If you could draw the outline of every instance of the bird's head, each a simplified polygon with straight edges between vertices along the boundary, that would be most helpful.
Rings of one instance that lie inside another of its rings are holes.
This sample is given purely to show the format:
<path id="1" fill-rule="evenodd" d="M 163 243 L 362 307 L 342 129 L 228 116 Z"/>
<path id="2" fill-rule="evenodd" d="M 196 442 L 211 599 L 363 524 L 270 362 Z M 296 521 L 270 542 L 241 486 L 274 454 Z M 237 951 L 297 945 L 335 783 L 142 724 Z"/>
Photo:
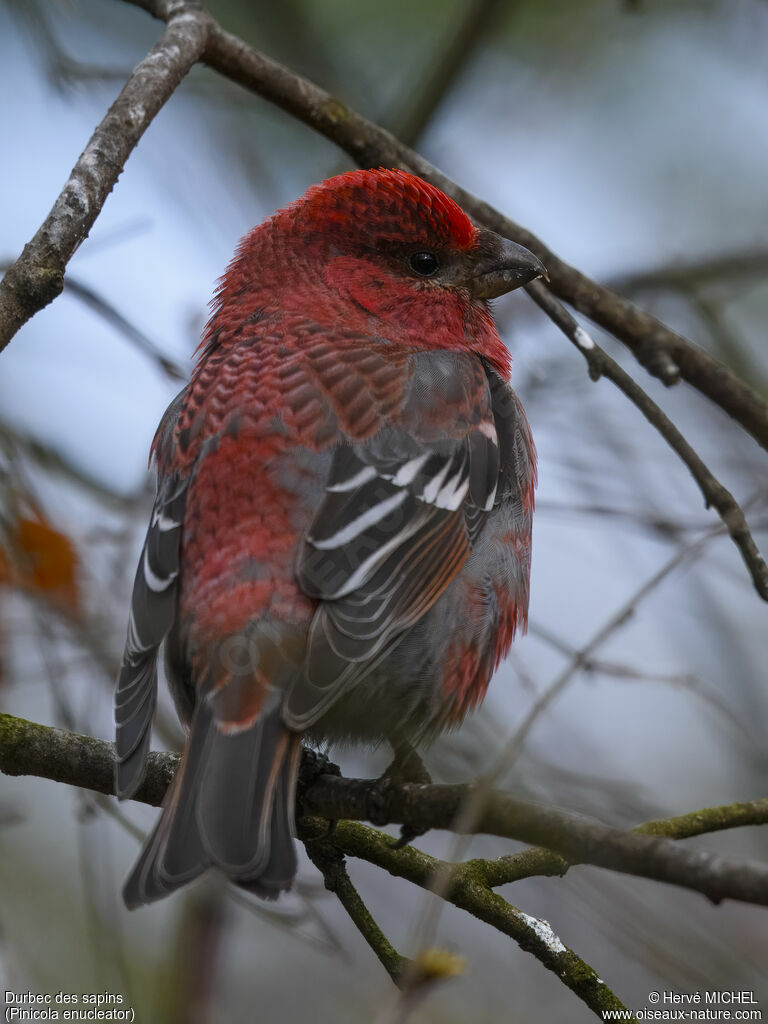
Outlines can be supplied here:
<path id="1" fill-rule="evenodd" d="M 461 348 L 476 351 L 499 363 L 507 358 L 483 349 L 500 345 L 486 302 L 546 274 L 544 266 L 532 252 L 490 231 L 477 228 L 457 203 L 434 186 L 401 170 L 378 169 L 348 172 L 311 187 L 301 198 L 247 234 L 223 282 L 221 297 L 261 303 L 268 294 L 270 304 L 284 311 L 292 309 L 397 343 L 429 348 Z"/>

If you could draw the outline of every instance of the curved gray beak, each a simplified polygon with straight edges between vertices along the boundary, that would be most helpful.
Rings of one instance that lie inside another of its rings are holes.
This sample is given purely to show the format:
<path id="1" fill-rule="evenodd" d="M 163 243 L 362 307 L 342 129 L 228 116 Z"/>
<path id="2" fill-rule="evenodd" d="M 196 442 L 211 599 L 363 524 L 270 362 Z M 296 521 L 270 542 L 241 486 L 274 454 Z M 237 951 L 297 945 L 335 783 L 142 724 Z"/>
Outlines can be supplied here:
<path id="1" fill-rule="evenodd" d="M 493 299 L 541 277 L 548 279 L 547 271 L 539 259 L 527 249 L 488 230 L 482 230 L 478 242 L 478 257 L 467 285 L 473 297 L 479 299 Z"/>

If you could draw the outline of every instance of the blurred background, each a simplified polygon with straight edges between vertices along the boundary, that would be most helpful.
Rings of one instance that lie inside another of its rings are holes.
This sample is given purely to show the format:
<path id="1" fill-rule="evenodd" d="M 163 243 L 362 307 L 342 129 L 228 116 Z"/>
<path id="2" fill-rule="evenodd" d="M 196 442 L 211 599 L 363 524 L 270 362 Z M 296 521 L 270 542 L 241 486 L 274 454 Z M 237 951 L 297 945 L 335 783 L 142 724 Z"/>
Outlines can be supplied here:
<path id="1" fill-rule="evenodd" d="M 634 299 L 768 393 L 768 61 L 768 4 L 763 0 L 393 0 L 282 0 L 278 3 L 213 0 L 207 5 L 226 27 L 402 136 L 454 179 L 533 230 L 572 264 Z M 0 707 L 14 714 L 111 739 L 111 688 L 123 643 L 130 589 L 153 492 L 145 461 L 156 424 L 187 373 L 215 284 L 242 233 L 312 184 L 350 166 L 330 144 L 252 95 L 197 67 L 147 132 L 70 269 L 65 293 L 26 326 L 1 358 L 0 401 Z M 766 794 L 768 709 L 766 615 L 732 543 L 721 535 L 684 466 L 609 382 L 591 383 L 580 356 L 519 292 L 496 303 L 497 320 L 514 359 L 513 381 L 531 420 L 540 458 L 529 633 L 498 672 L 482 711 L 425 755 L 435 781 L 467 781 L 488 767 L 538 695 L 569 664 L 577 669 L 560 697 L 541 715 L 505 784 L 511 791 L 623 825 Z M 101 799 L 47 781 L 0 778 L 0 988 L 121 992 L 140 1022 L 368 1021 L 390 996 L 391 982 L 305 858 L 296 892 L 274 905 L 258 904 L 204 884 L 130 915 L 119 900 L 122 882 L 157 811 Z M 4 0 L 0 5 L 1 264 L 13 260 L 47 213 L 86 141 L 130 71 L 157 39 L 161 27 L 139 9 L 112 0 Z M 630 1007 L 643 1007 L 649 990 L 753 989 L 768 1013 L 766 909 L 708 903 L 701 897 L 643 880 L 578 866 L 563 879 L 532 879 L 501 890 L 521 910 L 546 920 Z M 594 1016 L 551 973 L 507 939 L 457 910 L 446 908 L 435 940 L 468 960 L 464 975 L 437 988 L 412 1017 L 417 1022 L 590 1021 Z M 767 456 L 722 413 L 684 385 L 665 392 L 613 340 L 595 335 L 658 400 L 719 477 L 744 504 L 761 548 L 768 549 Z M 424 894 L 362 863 L 349 869 L 372 913 L 399 951 L 410 955 Z M 768 840 L 755 828 L 693 841 L 741 857 L 766 857 Z M 348 772 L 375 776 L 387 763 L 386 751 L 359 751 L 340 759 Z M 581 668 L 577 652 L 621 610 L 633 612 Z M 175 747 L 181 736 L 165 692 L 154 745 Z M 416 844 L 441 857 L 450 851 L 450 835 L 434 832 Z M 478 838 L 470 854 L 496 856 L 515 845 Z M 670 571 L 638 601 L 637 594 L 666 565 Z"/>

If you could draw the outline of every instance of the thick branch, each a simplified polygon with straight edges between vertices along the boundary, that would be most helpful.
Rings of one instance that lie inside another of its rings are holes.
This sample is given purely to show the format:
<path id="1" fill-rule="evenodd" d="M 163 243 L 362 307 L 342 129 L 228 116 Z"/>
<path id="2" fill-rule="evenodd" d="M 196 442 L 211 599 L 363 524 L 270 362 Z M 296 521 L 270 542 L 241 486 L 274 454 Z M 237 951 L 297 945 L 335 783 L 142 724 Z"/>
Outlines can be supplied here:
<path id="1" fill-rule="evenodd" d="M 0 282 L 0 351 L 4 348 L 22 325 L 61 293 L 66 266 L 76 250 L 87 236 L 106 199 L 116 182 L 130 154 L 155 116 L 202 53 L 206 40 L 209 21 L 203 12 L 186 9 L 185 5 L 168 4 L 168 25 L 159 42 L 133 72 L 76 163 L 65 186 L 42 225 Z"/>
<path id="2" fill-rule="evenodd" d="M 587 820 L 577 815 L 520 801 L 497 791 L 492 794 L 478 823 L 476 831 L 543 846 L 570 861 L 593 864 L 621 872 L 666 882 L 701 892 L 715 903 L 727 897 L 768 906 L 768 866 L 753 862 L 734 862 L 706 852 L 683 849 L 670 840 L 627 832 Z M 331 818 L 375 819 L 376 823 L 414 824 L 422 828 L 450 829 L 468 796 L 470 787 L 463 785 L 445 786 L 441 785 L 392 787 L 385 802 L 378 800 L 372 806 L 372 795 L 379 796 L 368 781 L 321 776 L 306 793 L 304 812 Z"/>
<path id="3" fill-rule="evenodd" d="M 32 775 L 114 796 L 114 780 L 115 762 L 113 745 L 102 740 L 20 719 L 5 713 L 0 713 L 0 772 L 10 776 Z M 160 806 L 180 760 L 177 754 L 153 752 L 149 755 L 145 780 L 133 799 L 154 806 Z"/>
<path id="4" fill-rule="evenodd" d="M 395 981 L 401 983 L 408 961 L 397 953 L 379 929 L 328 845 L 343 853 L 370 861 L 427 889 L 440 862 L 410 847 L 397 849 L 389 836 L 355 823 L 339 822 L 318 841 L 313 839 L 310 821 L 302 820 L 302 838 L 332 891 L 336 892 L 359 930 Z M 105 741 L 49 727 L 0 713 L 0 771 L 8 775 L 33 775 L 108 794 L 114 793 L 114 747 Z M 448 900 L 518 941 L 522 948 L 536 956 L 594 1010 L 623 1007 L 596 972 L 557 939 L 546 924 L 520 912 L 490 890 L 489 883 L 471 864 L 452 875 Z M 180 759 L 175 754 L 154 752 L 150 754 L 145 781 L 133 799 L 159 807 Z M 299 785 L 300 803 L 306 803 L 309 792 L 343 781 L 340 777 L 321 773 L 324 759 L 305 750 Z M 377 792 L 376 783 L 364 783 L 370 796 Z M 340 802 L 332 795 L 331 801 L 336 808 Z M 452 787 L 466 794 L 466 787 Z M 444 787 L 415 787 L 430 790 Z M 327 819 L 335 814 L 320 814 Z M 322 792 L 317 804 L 323 804 Z"/>
<path id="5" fill-rule="evenodd" d="M 768 798 L 758 800 L 717 806 L 666 819 L 651 821 L 636 827 L 633 831 L 640 834 L 661 836 L 671 839 L 679 840 L 723 830 L 756 825 L 768 824 Z M 574 862 L 570 862 L 546 849 L 540 848 L 530 848 L 516 854 L 475 862 L 490 886 L 495 887 L 533 876 L 563 876 Z"/>
<path id="6" fill-rule="evenodd" d="M 544 847 L 572 862 L 587 863 L 696 890 L 715 902 L 729 898 L 768 906 L 768 866 L 753 862 L 738 862 L 701 851 L 690 851 L 658 835 L 643 835 L 608 827 L 573 814 L 521 801 L 497 791 L 491 794 L 475 830 Z M 301 772 L 307 788 L 301 787 L 300 813 L 332 819 L 372 820 L 377 824 L 410 824 L 427 829 L 451 829 L 473 788 L 466 785 L 388 785 L 318 773 L 318 756 L 306 750 Z M 0 714 L 0 771 L 10 775 L 31 774 L 105 793 L 113 793 L 114 750 L 110 743 Z M 151 753 L 145 782 L 135 798 L 158 806 L 178 762 L 177 754 Z"/>

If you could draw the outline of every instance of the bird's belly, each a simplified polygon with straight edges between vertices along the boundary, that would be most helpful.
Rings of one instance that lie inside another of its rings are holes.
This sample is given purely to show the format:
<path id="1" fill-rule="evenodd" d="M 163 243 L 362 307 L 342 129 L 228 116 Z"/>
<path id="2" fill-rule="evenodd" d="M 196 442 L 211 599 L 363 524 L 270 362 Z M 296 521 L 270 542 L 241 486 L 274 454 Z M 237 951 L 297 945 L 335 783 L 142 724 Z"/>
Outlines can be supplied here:
<path id="1" fill-rule="evenodd" d="M 439 717 L 439 705 L 435 704 L 434 696 L 439 687 L 435 666 L 424 664 L 421 671 L 407 670 L 402 658 L 393 653 L 375 669 L 343 694 L 307 731 L 309 742 L 349 745 L 355 744 L 376 745 L 383 741 L 394 743 L 401 741 L 417 743 L 431 737 L 437 731 L 436 722 Z"/>
<path id="2" fill-rule="evenodd" d="M 309 730 L 308 737 L 314 741 L 372 744 L 402 740 L 415 744 L 432 740 L 440 732 L 459 726 L 468 712 L 481 704 L 494 670 L 506 654 L 518 629 L 525 626 L 528 601 L 528 570 L 530 554 L 530 534 L 527 530 L 510 532 L 507 514 L 496 512 L 484 531 L 462 570 L 423 618 L 405 632 L 383 660 L 344 694 L 333 705 Z"/>

